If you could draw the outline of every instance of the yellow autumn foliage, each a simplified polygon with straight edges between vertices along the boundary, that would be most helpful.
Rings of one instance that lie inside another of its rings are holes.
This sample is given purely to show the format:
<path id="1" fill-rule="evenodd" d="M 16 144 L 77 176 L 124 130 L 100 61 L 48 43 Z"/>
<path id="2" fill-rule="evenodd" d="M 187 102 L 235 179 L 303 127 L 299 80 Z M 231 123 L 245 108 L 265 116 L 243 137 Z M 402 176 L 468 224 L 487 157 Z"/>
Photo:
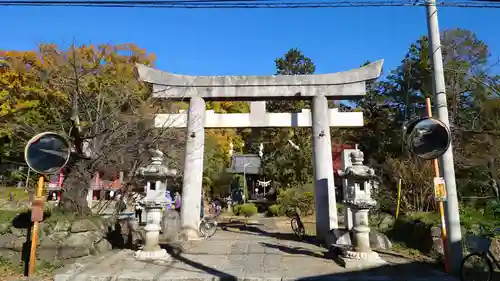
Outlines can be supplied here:
<path id="1" fill-rule="evenodd" d="M 62 49 L 53 44 L 41 44 L 36 51 L 10 51 L 0 50 L 0 137 L 14 135 L 16 131 L 23 132 L 25 127 L 29 127 L 31 131 L 37 131 L 53 129 L 60 131 L 67 127 L 72 106 L 71 101 L 72 97 L 76 92 L 80 105 L 80 115 L 82 128 L 98 119 L 95 112 L 91 112 L 89 104 L 103 111 L 103 107 L 116 108 L 121 95 L 123 100 L 131 99 L 131 104 L 135 99 L 140 100 L 151 92 L 133 76 L 135 63 L 152 64 L 155 57 L 133 44 L 111 45 L 89 45 L 73 46 L 67 49 Z"/>
<path id="2" fill-rule="evenodd" d="M 226 156 L 229 157 L 229 151 L 231 141 L 233 144 L 233 149 L 236 151 L 240 151 L 244 144 L 244 141 L 242 137 L 236 129 L 212 129 L 206 131 L 207 137 L 213 138 L 218 145 L 220 149 L 224 151 Z M 207 102 L 207 110 L 213 110 L 217 113 L 249 113 L 249 102 L 223 101 L 221 102 Z"/>

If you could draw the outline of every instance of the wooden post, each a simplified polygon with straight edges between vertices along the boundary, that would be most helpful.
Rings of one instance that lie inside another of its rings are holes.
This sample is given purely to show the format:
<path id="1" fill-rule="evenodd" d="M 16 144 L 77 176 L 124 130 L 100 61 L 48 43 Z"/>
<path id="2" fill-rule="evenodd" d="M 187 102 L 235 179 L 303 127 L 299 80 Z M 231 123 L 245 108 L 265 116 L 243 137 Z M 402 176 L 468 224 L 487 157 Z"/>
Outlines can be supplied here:
<path id="1" fill-rule="evenodd" d="M 43 213 L 44 207 L 42 195 L 43 195 L 44 177 L 40 175 L 39 179 L 38 184 L 35 190 L 35 197 L 32 203 L 32 216 L 33 226 L 31 232 L 31 245 L 29 259 L 29 264 L 28 277 L 32 277 L 35 270 L 36 252 L 38 236 L 38 232 L 39 222 L 43 220 Z"/>
<path id="2" fill-rule="evenodd" d="M 444 252 L 444 258 L 445 270 L 446 272 L 450 272 L 447 251 L 447 235 L 445 219 L 444 210 L 444 203 L 441 201 L 437 201 L 440 215 L 441 223 L 441 228 L 442 240 Z M 427 115 L 430 119 L 432 117 L 432 113 L 431 102 L 429 97 L 427 97 L 426 100 L 426 107 Z M 440 177 L 439 165 L 437 159 L 435 159 L 431 161 L 433 161 L 433 166 L 436 179 Z"/>
<path id="3" fill-rule="evenodd" d="M 400 178 L 398 179 L 397 190 L 397 197 L 396 214 L 396 219 L 398 219 L 400 207 L 401 195 L 402 179 Z"/>

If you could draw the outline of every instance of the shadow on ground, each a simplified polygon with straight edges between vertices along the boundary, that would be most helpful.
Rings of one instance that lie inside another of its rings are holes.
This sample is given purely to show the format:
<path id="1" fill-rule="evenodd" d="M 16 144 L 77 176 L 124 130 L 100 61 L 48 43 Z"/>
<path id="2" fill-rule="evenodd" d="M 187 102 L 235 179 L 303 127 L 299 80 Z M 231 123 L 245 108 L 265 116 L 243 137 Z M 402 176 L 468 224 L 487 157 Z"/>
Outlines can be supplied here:
<path id="1" fill-rule="evenodd" d="M 293 280 L 324 280 L 375 281 L 392 281 L 409 280 L 430 281 L 458 281 L 458 279 L 436 269 L 436 265 L 432 263 L 417 261 L 407 261 L 403 263 L 389 263 L 383 266 L 367 269 L 356 269 L 335 273 L 310 276 L 287 276 L 287 272 L 276 272 L 276 277 Z M 163 246 L 176 262 L 183 263 L 211 275 L 215 277 L 215 280 L 243 280 L 246 276 L 237 276 L 227 273 L 222 270 L 211 267 L 190 259 L 183 254 L 182 242 L 177 244 L 167 244 Z M 338 256 L 331 252 L 327 252 L 323 254 L 301 247 L 290 247 L 285 245 L 263 242 L 259 243 L 265 247 L 272 248 L 293 255 L 306 255 L 321 259 L 331 259 L 336 260 Z M 278 238 L 282 238 L 281 234 L 267 232 L 259 228 L 260 225 L 238 225 L 241 230 L 255 233 L 255 235 L 266 235 Z M 234 222 L 229 227 L 235 228 Z M 298 241 L 286 235 L 285 238 L 289 238 Z M 495 277 L 491 280 L 500 280 Z"/>
<path id="2" fill-rule="evenodd" d="M 285 240 L 303 242 L 312 244 L 319 245 L 319 242 L 317 241 L 315 236 L 305 235 L 303 239 L 299 239 L 294 233 L 289 233 L 270 231 L 265 230 L 265 225 L 258 223 L 247 223 L 243 221 L 232 221 L 230 222 L 225 222 L 219 223 L 220 228 L 225 231 L 237 233 L 242 232 L 259 236 L 263 236 L 275 238 L 279 240 Z M 240 230 L 238 231 L 231 230 L 231 228 Z"/>
<path id="3" fill-rule="evenodd" d="M 390 264 L 374 268 L 345 272 L 320 275 L 299 278 L 295 280 L 347 280 L 358 281 L 379 280 L 381 281 L 386 280 L 392 280 L 396 281 L 403 280 L 424 280 L 428 281 L 441 280 L 458 281 L 458 279 L 444 273 L 430 269 L 426 270 L 429 268 L 429 264 L 420 262 L 409 262 L 411 263 L 399 264 Z"/>
<path id="4" fill-rule="evenodd" d="M 289 246 L 264 242 L 259 242 L 263 246 L 269 248 L 277 249 L 285 253 L 293 255 L 305 255 L 316 258 L 332 260 L 340 266 L 343 267 L 343 263 L 339 257 L 341 250 L 333 248 L 328 251 L 315 251 L 302 247 L 291 247 Z M 413 265 L 415 271 L 416 270 L 421 271 L 422 267 L 430 271 L 435 271 L 444 274 L 446 274 L 440 270 L 444 267 L 441 263 L 429 261 L 411 261 L 408 257 L 392 252 L 377 252 L 381 253 L 384 259 L 388 258 L 390 256 L 404 260 L 408 260 L 407 264 Z M 388 265 L 386 266 L 375 268 L 368 270 L 371 273 L 382 275 L 393 274 L 392 270 L 401 266 L 400 264 L 391 263 L 388 259 Z M 357 272 L 352 272 L 353 276 L 356 276 Z"/>
<path id="5" fill-rule="evenodd" d="M 428 263 L 415 261 L 402 264 L 389 264 L 374 268 L 320 275 L 306 276 L 307 277 L 286 276 L 287 272 L 282 272 L 282 276 L 277 272 L 276 277 L 288 279 L 309 281 L 324 280 L 333 281 L 338 280 L 347 281 L 368 281 L 372 280 L 383 281 L 417 280 L 422 281 L 458 281 L 458 279 L 434 269 L 432 265 Z M 190 266 L 213 276 L 218 280 L 244 280 L 245 276 L 236 276 L 191 260 L 183 256 L 182 249 L 177 246 L 166 245 L 164 246 L 175 261 L 186 264 Z M 267 247 L 276 248 L 282 251 L 292 254 L 310 255 L 320 258 L 329 258 L 326 256 L 320 256 L 305 249 L 295 249 L 284 246 L 275 245 L 268 243 L 261 243 Z M 499 280 L 494 277 L 492 280 Z"/>
<path id="6" fill-rule="evenodd" d="M 216 277 L 220 280 L 237 280 L 238 277 L 205 265 L 182 256 L 183 250 L 182 246 L 179 242 L 175 244 L 162 244 L 162 248 L 166 249 L 167 251 L 176 262 L 180 262 L 188 265 L 192 267 L 200 270 L 208 274 L 212 275 Z"/>
<path id="7" fill-rule="evenodd" d="M 13 219 L 11 222 L 12 227 L 19 229 L 26 229 L 26 242 L 23 243 L 22 247 L 21 258 L 24 265 L 24 275 L 27 276 L 29 268 L 30 251 L 32 243 L 32 229 L 33 223 L 31 220 L 31 215 L 32 217 L 31 211 L 27 211 L 19 214 L 15 217 Z M 50 212 L 44 212 L 43 216 L 43 220 L 47 219 L 51 216 Z"/>
<path id="8" fill-rule="evenodd" d="M 25 212 L 20 213 L 11 221 L 11 225 L 15 228 L 22 229 L 30 229 L 32 225 L 31 216 L 32 216 L 31 211 L 27 211 Z M 49 212 L 44 212 L 43 216 L 43 220 L 44 220 L 48 219 L 51 215 L 51 213 Z"/>
<path id="9" fill-rule="evenodd" d="M 138 250 L 140 245 L 143 243 L 143 235 L 142 231 L 138 231 L 130 225 L 126 223 L 126 219 L 121 220 L 119 218 L 114 224 L 107 227 L 106 238 L 111 244 L 113 249 L 123 249 Z"/>
<path id="10" fill-rule="evenodd" d="M 327 259 L 331 259 L 335 257 L 335 256 L 332 252 L 328 252 L 326 251 L 322 253 L 324 254 L 318 254 L 320 253 L 301 247 L 290 247 L 278 244 L 274 244 L 265 242 L 260 242 L 260 244 L 264 246 L 264 247 L 276 249 L 280 251 L 288 254 L 297 255 L 305 255 L 317 258 Z"/>

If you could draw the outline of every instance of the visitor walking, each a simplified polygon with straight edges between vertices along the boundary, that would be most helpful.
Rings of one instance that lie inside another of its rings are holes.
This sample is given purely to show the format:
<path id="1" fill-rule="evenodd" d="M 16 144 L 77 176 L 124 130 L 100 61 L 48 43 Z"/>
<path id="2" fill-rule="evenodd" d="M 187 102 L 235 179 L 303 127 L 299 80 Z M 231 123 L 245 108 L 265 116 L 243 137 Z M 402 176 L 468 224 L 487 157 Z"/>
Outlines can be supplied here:
<path id="1" fill-rule="evenodd" d="M 174 197 L 175 210 L 180 214 L 181 208 L 181 195 L 176 190 Z"/>
<path id="2" fill-rule="evenodd" d="M 220 199 L 218 198 L 216 198 L 212 201 L 211 208 L 210 212 L 214 214 L 217 214 L 221 211 L 222 207 L 222 203 Z"/>

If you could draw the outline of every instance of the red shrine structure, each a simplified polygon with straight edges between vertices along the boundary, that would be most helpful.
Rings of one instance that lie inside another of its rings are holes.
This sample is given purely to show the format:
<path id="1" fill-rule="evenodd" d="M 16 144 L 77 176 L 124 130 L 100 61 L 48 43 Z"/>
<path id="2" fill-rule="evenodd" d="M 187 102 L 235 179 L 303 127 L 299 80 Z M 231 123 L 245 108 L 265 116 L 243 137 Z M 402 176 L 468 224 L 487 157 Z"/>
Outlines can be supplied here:
<path id="1" fill-rule="evenodd" d="M 92 181 L 93 195 L 92 193 L 93 200 L 99 200 L 104 197 L 104 199 L 109 200 L 113 197 L 112 194 L 121 189 L 121 185 L 117 175 L 115 175 L 114 180 L 101 180 L 99 173 L 96 173 Z M 64 180 L 64 174 L 62 169 L 59 174 L 54 175 L 50 176 L 47 185 L 47 201 L 60 201 L 63 195 L 65 188 L 63 184 Z"/>

